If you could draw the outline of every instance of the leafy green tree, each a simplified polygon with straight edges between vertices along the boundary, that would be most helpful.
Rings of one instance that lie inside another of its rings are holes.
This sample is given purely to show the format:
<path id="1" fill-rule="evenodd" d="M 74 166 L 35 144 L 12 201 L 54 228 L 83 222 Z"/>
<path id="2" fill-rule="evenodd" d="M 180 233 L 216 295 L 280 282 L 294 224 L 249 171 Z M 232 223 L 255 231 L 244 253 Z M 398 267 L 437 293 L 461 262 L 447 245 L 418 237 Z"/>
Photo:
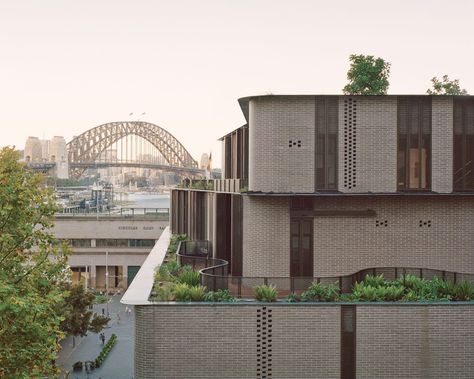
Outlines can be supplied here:
<path id="1" fill-rule="evenodd" d="M 61 328 L 65 333 L 73 336 L 73 342 L 76 335 L 85 336 L 89 330 L 98 334 L 107 324 L 110 319 L 111 318 L 96 314 L 89 308 L 93 305 L 95 298 L 94 294 L 86 290 L 83 284 L 79 284 L 73 285 L 69 283 L 63 284 L 63 289 L 68 294 L 65 299 L 65 303 L 63 306 L 63 311 L 64 319 L 61 324 Z"/>
<path id="2" fill-rule="evenodd" d="M 59 341 L 64 335 L 60 328 L 62 317 L 60 310 L 65 295 L 58 285 L 70 274 L 66 265 L 67 255 L 67 248 L 59 244 L 51 233 L 52 221 L 56 208 L 52 192 L 43 187 L 42 177 L 25 168 L 23 164 L 18 162 L 19 154 L 11 148 L 7 147 L 0 150 L 0 377 L 16 379 L 31 378 L 56 377 L 58 372 L 54 364 L 59 348 Z"/>
<path id="3" fill-rule="evenodd" d="M 390 64 L 383 59 L 368 55 L 356 55 L 354 54 L 349 57 L 351 64 L 350 68 L 347 73 L 347 78 L 349 81 L 343 89 L 344 94 L 375 95 L 386 95 L 389 85 Z"/>
<path id="4" fill-rule="evenodd" d="M 431 78 L 432 88 L 427 89 L 427 94 L 434 95 L 468 95 L 468 93 L 465 89 L 461 89 L 460 84 L 458 79 L 452 80 L 449 79 L 448 75 L 443 75 L 441 80 L 436 77 Z"/>

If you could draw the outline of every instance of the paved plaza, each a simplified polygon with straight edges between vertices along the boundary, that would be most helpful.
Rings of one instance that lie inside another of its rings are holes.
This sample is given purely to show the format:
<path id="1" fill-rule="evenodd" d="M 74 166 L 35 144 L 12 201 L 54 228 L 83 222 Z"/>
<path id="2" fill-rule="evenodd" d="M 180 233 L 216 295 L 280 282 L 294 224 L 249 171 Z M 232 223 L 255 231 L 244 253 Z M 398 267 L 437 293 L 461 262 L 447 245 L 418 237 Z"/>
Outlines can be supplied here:
<path id="1" fill-rule="evenodd" d="M 103 330 L 107 341 L 114 332 L 117 336 L 117 342 L 100 368 L 95 369 L 88 373 L 84 370 L 82 372 L 72 371 L 72 366 L 75 362 L 80 361 L 94 360 L 99 354 L 102 348 L 102 344 L 99 338 L 99 335 L 91 332 L 84 338 L 76 337 L 76 343 L 74 348 L 71 336 L 60 343 L 63 347 L 59 355 L 58 364 L 62 371 L 60 378 L 77 379 L 133 379 L 133 373 L 134 329 L 134 314 L 132 306 L 132 313 L 127 315 L 125 311 L 126 306 L 120 303 L 121 295 L 114 295 L 111 299 L 108 305 L 110 317 L 109 327 Z M 101 314 L 103 308 L 106 313 L 106 304 L 94 305 L 94 311 Z M 71 372 L 67 376 L 67 371 Z"/>

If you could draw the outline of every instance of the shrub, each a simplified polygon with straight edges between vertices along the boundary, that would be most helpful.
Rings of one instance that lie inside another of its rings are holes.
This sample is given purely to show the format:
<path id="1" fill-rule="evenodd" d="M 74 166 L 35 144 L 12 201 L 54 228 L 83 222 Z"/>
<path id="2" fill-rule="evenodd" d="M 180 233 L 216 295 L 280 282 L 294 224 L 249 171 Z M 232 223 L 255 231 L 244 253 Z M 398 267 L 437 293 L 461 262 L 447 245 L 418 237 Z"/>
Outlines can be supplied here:
<path id="1" fill-rule="evenodd" d="M 471 283 L 466 281 L 462 281 L 454 286 L 453 294 L 452 295 L 452 299 L 456 301 L 465 301 L 474 300 L 474 285 Z"/>
<path id="2" fill-rule="evenodd" d="M 431 290 L 431 294 L 432 294 L 431 298 L 434 300 L 451 300 L 455 289 L 454 283 L 450 281 L 445 281 L 435 276 L 429 283 Z"/>
<path id="3" fill-rule="evenodd" d="M 189 291 L 191 299 L 191 301 L 199 302 L 204 300 L 206 293 L 206 287 L 202 286 L 198 285 L 200 286 L 191 286 L 189 287 Z"/>
<path id="4" fill-rule="evenodd" d="M 106 358 L 116 343 L 118 337 L 114 334 L 112 334 L 110 338 L 103 348 L 99 355 L 93 362 L 94 369 L 95 368 L 100 368 Z"/>
<path id="5" fill-rule="evenodd" d="M 176 234 L 171 236 L 169 247 L 168 245 L 167 253 L 171 254 L 175 254 L 176 253 L 179 242 L 187 240 L 187 235 L 185 234 Z"/>
<path id="6" fill-rule="evenodd" d="M 363 284 L 365 283 L 363 282 L 359 283 L 357 283 L 353 286 L 351 299 L 357 301 L 377 301 L 378 297 L 377 288 L 370 285 Z"/>
<path id="7" fill-rule="evenodd" d="M 181 265 L 175 260 L 172 260 L 168 262 L 161 265 L 158 271 L 157 275 L 157 279 L 168 280 L 172 280 L 173 278 L 171 277 L 174 277 L 178 275 L 181 269 Z"/>
<path id="8" fill-rule="evenodd" d="M 177 301 L 203 301 L 206 293 L 206 288 L 202 286 L 190 286 L 184 283 L 175 283 L 172 290 L 174 295 L 174 299 Z"/>
<path id="9" fill-rule="evenodd" d="M 416 275 L 407 274 L 398 279 L 398 283 L 399 283 L 404 286 L 407 290 L 419 291 L 423 288 L 427 286 L 427 281 L 418 277 L 414 276 Z"/>
<path id="10" fill-rule="evenodd" d="M 301 301 L 301 297 L 299 295 L 292 293 L 288 295 L 285 298 L 286 301 L 291 303 L 292 302 L 297 302 Z"/>
<path id="11" fill-rule="evenodd" d="M 253 290 L 255 298 L 259 301 L 272 302 L 276 301 L 277 295 L 277 290 L 275 286 L 273 285 L 269 285 L 261 284 L 263 285 L 258 285 L 253 287 Z"/>
<path id="12" fill-rule="evenodd" d="M 366 285 L 374 287 L 378 287 L 383 286 L 386 284 L 383 274 L 379 274 L 381 275 L 374 276 L 370 275 L 366 275 L 363 281 L 362 282 Z"/>
<path id="13" fill-rule="evenodd" d="M 334 284 L 335 285 L 326 285 L 319 283 L 314 282 L 306 291 L 302 293 L 301 298 L 302 301 L 326 301 L 326 302 L 330 301 L 334 301 L 338 298 L 339 292 L 339 286 Z"/>
<path id="14" fill-rule="evenodd" d="M 385 287 L 379 287 L 378 290 L 378 298 L 382 301 L 398 301 L 403 299 L 404 297 L 404 293 L 405 289 L 403 286 L 397 285 L 388 285 Z"/>
<path id="15" fill-rule="evenodd" d="M 170 283 L 155 283 L 153 291 L 151 297 L 152 300 L 163 301 L 173 301 L 175 300 L 174 289 L 174 283 L 168 282 Z"/>
<path id="16" fill-rule="evenodd" d="M 213 302 L 231 302 L 235 301 L 235 298 L 230 294 L 229 290 L 225 289 L 226 290 L 211 291 L 206 293 L 204 297 L 204 301 Z"/>
<path id="17" fill-rule="evenodd" d="M 199 286 L 201 282 L 200 273 L 196 271 L 189 271 L 188 270 L 181 272 L 176 278 L 176 282 L 179 283 L 187 284 L 190 286 Z"/>
<path id="18" fill-rule="evenodd" d="M 78 361 L 73 364 L 73 371 L 82 371 L 83 367 L 83 363 L 82 361 Z"/>
<path id="19" fill-rule="evenodd" d="M 99 293 L 95 295 L 94 304 L 102 304 L 107 302 L 107 296 L 104 295 Z"/>

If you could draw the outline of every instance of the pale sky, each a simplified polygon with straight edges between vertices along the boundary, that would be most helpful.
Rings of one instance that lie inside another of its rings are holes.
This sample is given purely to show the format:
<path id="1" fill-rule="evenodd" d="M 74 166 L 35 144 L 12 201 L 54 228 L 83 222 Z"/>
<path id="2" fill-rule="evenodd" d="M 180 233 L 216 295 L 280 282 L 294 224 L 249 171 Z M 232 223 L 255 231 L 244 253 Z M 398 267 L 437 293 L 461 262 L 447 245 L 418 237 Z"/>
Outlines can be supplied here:
<path id="1" fill-rule="evenodd" d="M 474 0 L 325 1 L 309 0 L 74 0 L 0 0 L 0 145 L 15 145 L 22 150 L 28 135 L 48 138 L 61 134 L 68 142 L 73 136 L 106 122 L 130 119 L 128 113 L 147 114 L 141 119 L 159 125 L 177 137 L 198 161 L 202 153 L 213 151 L 214 168 L 220 165 L 220 145 L 216 140 L 245 122 L 237 102 L 238 97 L 263 94 L 339 94 L 346 81 L 349 55 L 353 53 L 379 56 L 392 63 L 389 94 L 424 94 L 432 77 L 446 74 L 461 81 L 461 86 L 474 94 Z"/>

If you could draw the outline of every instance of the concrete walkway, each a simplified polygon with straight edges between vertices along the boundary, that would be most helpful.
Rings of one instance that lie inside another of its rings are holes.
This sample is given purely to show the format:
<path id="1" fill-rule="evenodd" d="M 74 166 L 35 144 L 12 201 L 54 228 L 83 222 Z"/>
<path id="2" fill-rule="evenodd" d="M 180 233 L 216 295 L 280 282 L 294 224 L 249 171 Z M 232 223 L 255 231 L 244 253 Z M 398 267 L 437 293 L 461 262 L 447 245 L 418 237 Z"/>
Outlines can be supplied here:
<path id="1" fill-rule="evenodd" d="M 80 361 L 94 360 L 99 354 L 102 348 L 102 344 L 99 338 L 99 335 L 91 332 L 84 338 L 76 337 L 75 347 L 72 346 L 72 336 L 61 342 L 62 348 L 57 362 L 62 371 L 61 378 L 78 379 L 133 379 L 133 373 L 134 331 L 134 317 L 133 306 L 131 315 L 126 314 L 124 305 L 120 303 L 121 295 L 116 295 L 111 297 L 108 307 L 111 320 L 109 323 L 109 327 L 103 330 L 107 341 L 114 332 L 117 336 L 117 342 L 100 368 L 92 370 L 88 375 L 84 369 L 82 372 L 72 371 L 72 366 L 75 362 Z M 102 310 L 106 308 L 105 304 L 94 305 L 94 312 L 101 314 Z M 68 370 L 71 373 L 66 377 Z"/>

